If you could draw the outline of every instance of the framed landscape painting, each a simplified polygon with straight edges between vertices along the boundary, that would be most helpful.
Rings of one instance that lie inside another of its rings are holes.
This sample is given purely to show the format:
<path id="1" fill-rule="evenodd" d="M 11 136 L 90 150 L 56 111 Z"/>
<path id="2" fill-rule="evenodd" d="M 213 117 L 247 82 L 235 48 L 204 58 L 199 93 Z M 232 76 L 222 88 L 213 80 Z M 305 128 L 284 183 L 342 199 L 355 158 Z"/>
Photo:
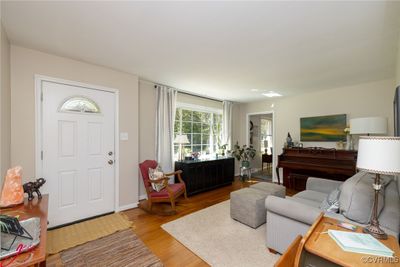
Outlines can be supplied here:
<path id="1" fill-rule="evenodd" d="M 312 117 L 300 118 L 301 134 L 301 141 L 305 142 L 310 141 L 329 141 L 331 142 L 346 141 L 346 135 L 344 132 L 347 123 L 346 114 L 341 114 L 337 115 L 322 116 Z"/>

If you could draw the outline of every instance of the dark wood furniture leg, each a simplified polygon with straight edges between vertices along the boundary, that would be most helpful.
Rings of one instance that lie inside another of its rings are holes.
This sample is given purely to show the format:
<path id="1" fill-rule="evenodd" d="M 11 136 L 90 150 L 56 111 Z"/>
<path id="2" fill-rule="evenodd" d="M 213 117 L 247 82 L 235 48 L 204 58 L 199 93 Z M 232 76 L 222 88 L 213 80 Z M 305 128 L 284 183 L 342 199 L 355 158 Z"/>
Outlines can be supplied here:
<path id="1" fill-rule="evenodd" d="M 278 254 L 279 253 L 275 250 L 271 248 L 268 248 L 269 252 L 274 254 Z"/>
<path id="2" fill-rule="evenodd" d="M 279 167 L 276 167 L 276 172 L 278 181 L 278 185 L 280 185 L 280 180 L 279 171 Z"/>

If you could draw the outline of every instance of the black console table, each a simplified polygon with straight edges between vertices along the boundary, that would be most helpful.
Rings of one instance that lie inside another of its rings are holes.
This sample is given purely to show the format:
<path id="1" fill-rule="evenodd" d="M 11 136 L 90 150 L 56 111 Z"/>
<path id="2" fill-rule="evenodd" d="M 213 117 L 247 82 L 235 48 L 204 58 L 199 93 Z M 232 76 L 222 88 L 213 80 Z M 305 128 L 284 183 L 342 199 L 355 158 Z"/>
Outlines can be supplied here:
<path id="1" fill-rule="evenodd" d="M 234 179 L 234 158 L 230 157 L 223 157 L 214 159 L 206 160 L 191 160 L 179 161 L 175 162 L 175 170 L 183 170 L 182 178 L 186 184 L 187 194 L 191 195 L 216 188 L 221 186 L 228 185 L 232 183 Z M 174 182 L 178 182 L 176 177 Z"/>

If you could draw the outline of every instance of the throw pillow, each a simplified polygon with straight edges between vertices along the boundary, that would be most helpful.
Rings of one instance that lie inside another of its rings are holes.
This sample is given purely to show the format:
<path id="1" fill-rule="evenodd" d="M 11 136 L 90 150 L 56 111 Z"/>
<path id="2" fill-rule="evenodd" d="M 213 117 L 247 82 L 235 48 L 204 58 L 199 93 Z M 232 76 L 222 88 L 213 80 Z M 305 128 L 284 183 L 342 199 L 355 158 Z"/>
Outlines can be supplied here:
<path id="1" fill-rule="evenodd" d="M 324 199 L 319 208 L 324 211 L 333 213 L 337 213 L 339 210 L 339 200 L 340 192 L 339 188 L 337 188 L 329 193 L 325 199 Z"/>
<path id="2" fill-rule="evenodd" d="M 164 182 L 155 182 L 164 177 L 164 174 L 162 169 L 160 165 L 157 165 L 157 166 L 155 169 L 149 168 L 149 176 L 152 187 L 154 191 L 160 192 L 165 186 Z"/>
<path id="3" fill-rule="evenodd" d="M 348 179 L 342 184 L 339 200 L 340 204 L 340 213 L 349 219 L 364 224 L 369 224 L 372 213 L 372 209 L 374 202 L 374 191 L 372 185 L 374 183 L 375 175 L 361 171 Z M 378 217 L 385 204 L 384 201 L 385 187 L 394 179 L 386 175 L 381 175 L 382 188 L 378 196 Z"/>

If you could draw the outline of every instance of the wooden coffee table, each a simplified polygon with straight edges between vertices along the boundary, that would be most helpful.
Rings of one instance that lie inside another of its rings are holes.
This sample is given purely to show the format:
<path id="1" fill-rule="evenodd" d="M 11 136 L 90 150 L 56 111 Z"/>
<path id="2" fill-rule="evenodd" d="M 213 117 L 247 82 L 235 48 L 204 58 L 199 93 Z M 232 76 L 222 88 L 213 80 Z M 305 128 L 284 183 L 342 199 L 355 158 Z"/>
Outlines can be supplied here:
<path id="1" fill-rule="evenodd" d="M 6 265 L 11 267 L 38 266 L 46 266 L 46 251 L 47 229 L 48 207 L 48 195 L 43 195 L 42 199 L 35 199 L 31 201 L 25 199 L 23 204 L 11 208 L 1 209 L 0 212 L 3 214 L 11 216 L 19 216 L 19 220 L 24 220 L 33 217 L 40 217 L 41 231 L 40 237 L 40 241 L 39 245 L 32 250 L 21 254 L 17 256 L 9 266 L 8 264 L 13 258 L 11 257 L 0 261 L 0 266 Z"/>

